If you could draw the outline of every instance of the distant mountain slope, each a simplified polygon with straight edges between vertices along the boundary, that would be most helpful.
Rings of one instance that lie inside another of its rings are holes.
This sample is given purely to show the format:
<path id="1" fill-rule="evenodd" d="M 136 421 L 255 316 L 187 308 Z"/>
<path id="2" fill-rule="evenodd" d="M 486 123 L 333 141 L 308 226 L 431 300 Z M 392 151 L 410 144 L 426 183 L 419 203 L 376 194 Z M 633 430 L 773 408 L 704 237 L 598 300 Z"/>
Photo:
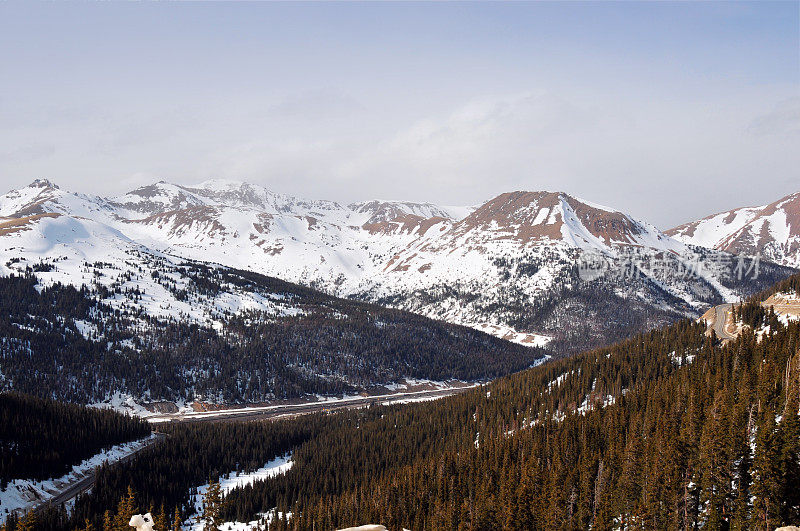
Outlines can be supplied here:
<path id="1" fill-rule="evenodd" d="M 410 313 L 337 298 L 262 275 L 127 249 L 123 259 L 110 255 L 104 261 L 78 262 L 68 257 L 32 262 L 23 259 L 9 260 L 4 267 L 25 274 L 0 278 L 0 388 L 82 403 L 104 402 L 121 393 L 141 402 L 168 400 L 180 403 L 200 399 L 209 402 L 242 403 L 320 394 L 352 393 L 407 379 L 482 380 L 517 371 L 536 363 L 545 352 L 507 342 L 474 330 L 433 320 Z M 60 284 L 57 279 L 80 273 L 88 282 L 80 289 Z"/>
<path id="2" fill-rule="evenodd" d="M 67 192 L 44 180 L 0 197 L 0 264 L 19 257 L 31 262 L 65 258 L 52 280 L 77 286 L 93 281 L 79 265 L 113 256 L 116 262 L 125 262 L 133 252 L 153 256 L 179 256 L 189 260 L 214 262 L 303 284 L 337 296 L 384 304 L 481 330 L 525 345 L 545 344 L 565 354 L 601 344 L 683 317 L 698 315 L 711 305 L 749 295 L 792 272 L 763 262 L 757 279 L 736 278 L 730 254 L 685 243 L 621 212 L 558 192 L 513 192 L 503 194 L 473 209 L 396 201 L 372 201 L 345 206 L 330 201 L 308 200 L 274 193 L 253 184 L 215 180 L 188 187 L 159 182 L 111 199 Z M 583 266 L 600 261 L 601 269 L 586 277 Z M 169 313 L 156 302 L 147 307 L 155 316 Z M 199 312 L 197 306 L 183 308 L 188 315 Z"/>
<path id="3" fill-rule="evenodd" d="M 666 233 L 683 242 L 737 254 L 742 253 L 750 255 L 760 254 L 768 260 L 791 267 L 800 267 L 800 192 L 790 195 L 764 206 L 739 208 L 717 214 L 670 229 Z"/>
<path id="4" fill-rule="evenodd" d="M 685 244 L 623 213 L 556 192 L 514 192 L 501 195 L 485 203 L 462 220 L 439 225 L 433 235 L 418 238 L 392 256 L 379 273 L 365 276 L 350 292 L 352 296 L 396 306 L 485 329 L 525 337 L 525 332 L 535 332 L 555 338 L 551 346 L 560 351 L 573 352 L 628 336 L 635 331 L 652 328 L 684 316 L 693 315 L 715 301 L 733 300 L 755 291 L 790 273 L 789 269 L 763 263 L 758 278 L 738 278 L 731 255 Z M 599 278 L 588 280 L 581 276 L 580 266 L 599 258 L 604 268 Z"/>

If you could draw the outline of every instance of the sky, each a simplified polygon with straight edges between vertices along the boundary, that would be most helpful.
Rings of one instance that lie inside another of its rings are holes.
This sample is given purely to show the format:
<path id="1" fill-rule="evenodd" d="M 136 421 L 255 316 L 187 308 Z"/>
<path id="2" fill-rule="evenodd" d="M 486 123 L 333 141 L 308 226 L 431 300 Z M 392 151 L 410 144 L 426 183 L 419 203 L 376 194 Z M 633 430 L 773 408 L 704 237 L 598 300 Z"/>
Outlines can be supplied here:
<path id="1" fill-rule="evenodd" d="M 471 206 L 511 190 L 558 190 L 619 209 L 664 228 L 730 208 L 771 202 L 800 188 L 800 2 L 753 2 L 271 3 L 0 3 L 0 194 L 44 177 L 69 190 L 112 196 L 161 179 L 188 185 L 212 178 L 242 180 L 301 197 L 351 202 L 373 199 L 396 199 Z"/>

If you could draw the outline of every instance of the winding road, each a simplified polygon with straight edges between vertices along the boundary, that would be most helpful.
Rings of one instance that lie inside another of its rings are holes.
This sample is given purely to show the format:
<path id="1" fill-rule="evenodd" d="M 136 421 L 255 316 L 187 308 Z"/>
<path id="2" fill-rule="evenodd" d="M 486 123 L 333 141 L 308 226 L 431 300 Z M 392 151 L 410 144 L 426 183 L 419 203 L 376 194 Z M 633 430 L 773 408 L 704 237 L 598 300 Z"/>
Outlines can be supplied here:
<path id="1" fill-rule="evenodd" d="M 459 393 L 474 388 L 477 384 L 464 386 L 395 393 L 362 397 L 351 397 L 337 400 L 222 410 L 156 416 L 148 418 L 151 423 L 198 421 L 244 421 L 291 417 L 317 412 L 349 408 L 363 407 L 374 404 L 385 404 L 431 400 Z M 68 502 L 92 488 L 95 482 L 97 468 L 87 472 L 85 476 L 70 484 L 54 496 L 36 506 L 34 510 L 39 511 L 49 507 L 55 507 Z M 142 450 L 163 439 L 166 435 L 155 431 L 155 437 L 133 452 L 112 463 L 115 464 L 128 462 Z"/>
<path id="2" fill-rule="evenodd" d="M 243 421 L 290 417 L 317 412 L 349 408 L 364 407 L 373 404 L 388 404 L 396 402 L 430 400 L 440 398 L 462 392 L 475 387 L 475 384 L 449 388 L 395 393 L 363 397 L 352 397 L 344 399 L 316 402 L 247 408 L 243 408 L 159 416 L 148 418 L 152 422 L 219 421 L 223 420 Z M 92 488 L 95 482 L 97 467 L 87 472 L 85 476 L 71 483 L 55 495 L 37 505 L 33 510 L 39 511 L 49 507 L 55 507 L 68 502 Z M 166 435 L 155 431 L 155 436 L 144 445 L 133 452 L 112 463 L 115 464 L 128 462 L 144 449 L 162 440 Z"/>
<path id="3" fill-rule="evenodd" d="M 727 316 L 733 305 L 729 303 L 725 304 L 722 304 L 715 307 L 715 315 L 713 329 L 718 339 L 729 340 L 734 339 L 735 335 L 730 334 L 727 330 L 726 323 L 727 325 Z"/>

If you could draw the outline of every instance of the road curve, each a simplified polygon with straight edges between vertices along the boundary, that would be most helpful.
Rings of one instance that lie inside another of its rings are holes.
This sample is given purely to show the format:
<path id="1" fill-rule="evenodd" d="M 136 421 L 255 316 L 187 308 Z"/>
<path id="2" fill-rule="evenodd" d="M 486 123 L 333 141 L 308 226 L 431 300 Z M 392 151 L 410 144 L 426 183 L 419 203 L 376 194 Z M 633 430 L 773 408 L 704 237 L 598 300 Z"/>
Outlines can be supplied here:
<path id="1" fill-rule="evenodd" d="M 729 339 L 727 340 L 735 339 L 735 336 L 729 333 L 726 328 L 727 318 L 728 314 L 731 310 L 733 305 L 729 303 L 725 304 L 722 304 L 715 307 L 715 315 L 713 329 L 718 339 Z"/>

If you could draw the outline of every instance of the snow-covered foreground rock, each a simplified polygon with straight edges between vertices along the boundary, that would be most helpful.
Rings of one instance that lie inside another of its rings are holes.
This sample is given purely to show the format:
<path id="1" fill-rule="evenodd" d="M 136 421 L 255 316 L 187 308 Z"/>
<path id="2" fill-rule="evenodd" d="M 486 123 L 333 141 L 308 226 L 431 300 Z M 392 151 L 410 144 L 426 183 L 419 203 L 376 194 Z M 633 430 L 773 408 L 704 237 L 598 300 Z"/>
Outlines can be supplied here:
<path id="1" fill-rule="evenodd" d="M 4 522 L 11 512 L 24 512 L 56 496 L 78 482 L 92 475 L 95 469 L 105 463 L 113 463 L 137 452 L 153 442 L 157 436 L 153 434 L 146 438 L 114 446 L 72 467 L 71 471 L 58 478 L 42 480 L 16 479 L 10 482 L 5 489 L 0 490 L 0 523 Z"/>

